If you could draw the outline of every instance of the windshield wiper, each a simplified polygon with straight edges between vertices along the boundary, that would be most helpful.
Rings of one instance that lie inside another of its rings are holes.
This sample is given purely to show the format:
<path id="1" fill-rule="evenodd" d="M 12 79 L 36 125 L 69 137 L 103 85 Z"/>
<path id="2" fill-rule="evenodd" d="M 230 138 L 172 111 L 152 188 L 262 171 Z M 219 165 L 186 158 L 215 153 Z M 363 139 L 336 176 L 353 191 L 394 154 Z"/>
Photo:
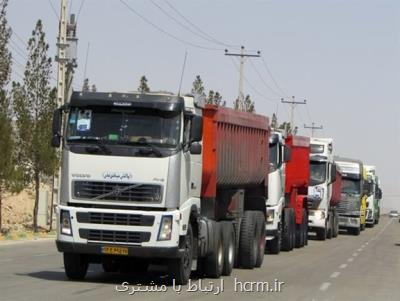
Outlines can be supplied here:
<path id="1" fill-rule="evenodd" d="M 156 156 L 160 157 L 162 156 L 162 152 L 154 145 L 148 142 L 147 141 L 145 138 L 141 138 L 137 141 L 133 142 L 134 141 L 124 140 L 119 140 L 118 143 L 128 145 L 135 145 L 147 147 L 147 150 L 148 148 L 149 152 L 146 152 L 145 149 L 140 148 L 139 151 L 140 152 L 146 154 L 147 154 L 150 152 L 155 154 Z"/>
<path id="2" fill-rule="evenodd" d="M 71 138 L 67 139 L 68 142 L 73 142 L 77 141 L 81 142 L 82 141 L 95 143 L 96 146 L 106 154 L 110 154 L 112 153 L 110 149 L 105 145 L 105 141 L 104 139 L 100 137 L 90 136 L 81 136 L 83 137 Z"/>

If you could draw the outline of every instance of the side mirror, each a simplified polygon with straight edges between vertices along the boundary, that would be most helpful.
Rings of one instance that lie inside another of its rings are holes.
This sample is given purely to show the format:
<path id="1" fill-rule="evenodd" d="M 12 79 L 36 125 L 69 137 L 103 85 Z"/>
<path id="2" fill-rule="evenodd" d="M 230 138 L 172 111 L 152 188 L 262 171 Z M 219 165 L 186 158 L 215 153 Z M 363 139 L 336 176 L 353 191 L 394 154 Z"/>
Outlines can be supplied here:
<path id="1" fill-rule="evenodd" d="M 52 129 L 52 133 L 53 135 L 51 141 L 51 146 L 56 148 L 60 147 L 61 142 L 61 138 L 62 118 L 62 109 L 59 108 L 55 110 L 53 114 Z"/>
<path id="2" fill-rule="evenodd" d="M 202 146 L 199 142 L 195 142 L 190 145 L 190 154 L 196 155 L 200 155 L 202 152 Z"/>
<path id="3" fill-rule="evenodd" d="M 337 169 L 335 164 L 332 164 L 331 167 L 331 176 L 330 174 L 331 183 L 334 183 L 336 180 L 336 175 Z"/>
<path id="4" fill-rule="evenodd" d="M 283 162 L 287 162 L 291 160 L 291 149 L 289 147 L 285 146 L 284 147 Z"/>
<path id="5" fill-rule="evenodd" d="M 203 122 L 203 121 L 202 117 L 198 116 L 194 116 L 192 119 L 190 133 L 190 143 L 194 142 L 198 142 L 202 140 Z"/>

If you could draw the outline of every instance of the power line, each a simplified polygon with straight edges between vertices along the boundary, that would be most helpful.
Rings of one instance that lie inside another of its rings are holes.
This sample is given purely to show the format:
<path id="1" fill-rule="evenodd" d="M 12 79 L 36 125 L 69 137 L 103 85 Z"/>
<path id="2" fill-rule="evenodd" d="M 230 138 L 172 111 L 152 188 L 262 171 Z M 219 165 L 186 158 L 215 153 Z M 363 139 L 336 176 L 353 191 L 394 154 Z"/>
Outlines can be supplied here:
<path id="1" fill-rule="evenodd" d="M 78 21 L 80 14 L 85 3 L 85 0 L 82 0 L 81 4 L 78 11 L 76 19 L 76 23 Z M 72 5 L 71 6 L 72 8 Z"/>
<path id="2" fill-rule="evenodd" d="M 57 19 L 58 20 L 60 19 L 58 14 L 52 2 L 50 1 L 52 0 L 48 0 L 48 2 L 50 5 L 53 12 Z"/>
<path id="3" fill-rule="evenodd" d="M 250 63 L 252 67 L 259 77 L 262 82 L 267 88 L 268 89 L 275 94 L 280 97 L 282 97 L 282 94 L 279 93 L 274 90 L 271 86 L 267 84 L 266 80 L 264 79 L 259 71 L 256 67 L 252 60 L 250 60 Z"/>
<path id="4" fill-rule="evenodd" d="M 311 126 L 309 126 L 305 124 L 304 123 L 304 128 L 312 130 L 311 131 L 311 137 L 314 137 L 314 134 L 315 130 L 322 130 L 323 128 L 323 126 L 322 125 L 318 126 L 315 126 L 315 123 L 313 122 L 312 121 Z"/>
<path id="5" fill-rule="evenodd" d="M 24 45 L 25 48 L 27 44 L 21 37 L 20 37 L 14 29 L 12 29 L 12 34 L 16 36 L 15 37 Z M 12 36 L 11 37 L 12 39 Z"/>
<path id="6" fill-rule="evenodd" d="M 154 23 L 134 9 L 128 4 L 124 0 L 120 0 L 120 2 L 124 5 L 134 14 L 140 18 L 145 22 L 159 31 L 164 34 L 175 40 L 187 45 L 197 48 L 208 50 L 219 51 L 223 49 L 219 48 L 214 48 L 202 46 L 185 40 L 178 37 L 168 32 L 159 26 Z"/>
<path id="7" fill-rule="evenodd" d="M 289 101 L 285 101 L 283 97 L 281 100 L 282 103 L 290 104 L 291 109 L 290 118 L 290 123 L 293 128 L 294 128 L 294 111 L 296 106 L 300 104 L 306 104 L 306 100 L 300 101 L 295 101 L 295 96 L 292 96 L 291 100 Z"/>
<path id="8" fill-rule="evenodd" d="M 272 74 L 272 73 L 269 68 L 267 63 L 264 58 L 261 58 L 262 61 L 265 68 L 272 80 L 274 84 L 277 88 L 284 96 L 288 97 L 288 94 L 282 89 L 280 87 Z"/>
<path id="9" fill-rule="evenodd" d="M 231 45 L 220 41 L 216 39 L 212 36 L 204 31 L 198 26 L 195 24 L 183 14 L 172 5 L 169 1 L 165 0 L 164 2 L 177 14 L 183 19 L 190 25 L 202 34 L 203 34 L 206 39 L 220 45 L 231 48 L 235 49 L 240 49 L 240 45 Z"/>

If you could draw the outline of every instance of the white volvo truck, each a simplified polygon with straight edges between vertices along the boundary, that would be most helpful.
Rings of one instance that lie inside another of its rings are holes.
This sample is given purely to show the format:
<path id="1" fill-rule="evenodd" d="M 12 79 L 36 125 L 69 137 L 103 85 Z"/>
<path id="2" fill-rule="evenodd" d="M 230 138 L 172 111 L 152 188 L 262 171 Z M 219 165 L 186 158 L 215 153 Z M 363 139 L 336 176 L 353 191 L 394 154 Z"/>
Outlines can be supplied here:
<path id="1" fill-rule="evenodd" d="M 309 195 L 313 196 L 314 202 L 309 203 L 309 230 L 316 232 L 317 239 L 322 240 L 338 236 L 339 218 L 337 210 L 336 212 L 336 207 L 331 205 L 331 201 L 333 190 L 333 184 L 336 178 L 336 166 L 334 162 L 333 149 L 333 139 L 329 138 L 311 138 L 310 169 L 310 178 Z"/>
<path id="2" fill-rule="evenodd" d="M 60 198 L 57 210 L 58 228 L 56 244 L 59 251 L 63 253 L 65 272 L 70 279 L 84 279 L 89 263 L 102 263 L 105 272 L 128 271 L 146 271 L 149 264 L 167 264 L 169 275 L 179 284 L 186 284 L 192 271 L 210 277 L 230 274 L 234 265 L 249 268 L 261 266 L 264 257 L 265 237 L 265 202 L 268 181 L 267 177 L 269 126 L 268 118 L 258 115 L 204 104 L 200 98 L 189 96 L 184 97 L 164 94 L 74 92 L 68 104 L 54 112 L 52 146 L 62 148 L 62 173 Z"/>

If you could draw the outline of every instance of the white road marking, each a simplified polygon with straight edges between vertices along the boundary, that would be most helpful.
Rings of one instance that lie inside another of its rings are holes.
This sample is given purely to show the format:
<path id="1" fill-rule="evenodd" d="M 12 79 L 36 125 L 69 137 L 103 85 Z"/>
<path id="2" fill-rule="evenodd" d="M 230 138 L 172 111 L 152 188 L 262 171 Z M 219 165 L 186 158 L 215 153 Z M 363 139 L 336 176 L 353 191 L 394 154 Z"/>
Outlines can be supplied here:
<path id="1" fill-rule="evenodd" d="M 340 272 L 335 272 L 331 274 L 330 278 L 337 278 L 340 274 Z"/>
<path id="2" fill-rule="evenodd" d="M 11 259 L 3 259 L 5 260 L 0 260 L 0 264 L 1 263 L 11 262 L 13 260 Z"/>
<path id="3" fill-rule="evenodd" d="M 356 252 L 352 254 L 353 257 L 357 257 L 358 255 L 358 253 Z"/>
<path id="4" fill-rule="evenodd" d="M 340 268 L 343 269 L 347 267 L 347 264 L 344 264 L 340 265 Z"/>
<path id="5" fill-rule="evenodd" d="M 33 256 L 38 257 L 47 256 L 51 254 L 47 253 L 44 253 L 42 254 L 36 254 Z"/>
<path id="6" fill-rule="evenodd" d="M 322 291 L 326 291 L 329 287 L 329 286 L 332 284 L 328 282 L 324 282 L 320 287 L 321 292 Z"/>
<path id="7" fill-rule="evenodd" d="M 351 262 L 355 259 L 351 257 L 352 258 L 348 258 L 348 260 L 346 261 Z"/>
<path id="8" fill-rule="evenodd" d="M 362 250 L 362 248 L 359 248 L 357 251 L 361 252 Z"/>

